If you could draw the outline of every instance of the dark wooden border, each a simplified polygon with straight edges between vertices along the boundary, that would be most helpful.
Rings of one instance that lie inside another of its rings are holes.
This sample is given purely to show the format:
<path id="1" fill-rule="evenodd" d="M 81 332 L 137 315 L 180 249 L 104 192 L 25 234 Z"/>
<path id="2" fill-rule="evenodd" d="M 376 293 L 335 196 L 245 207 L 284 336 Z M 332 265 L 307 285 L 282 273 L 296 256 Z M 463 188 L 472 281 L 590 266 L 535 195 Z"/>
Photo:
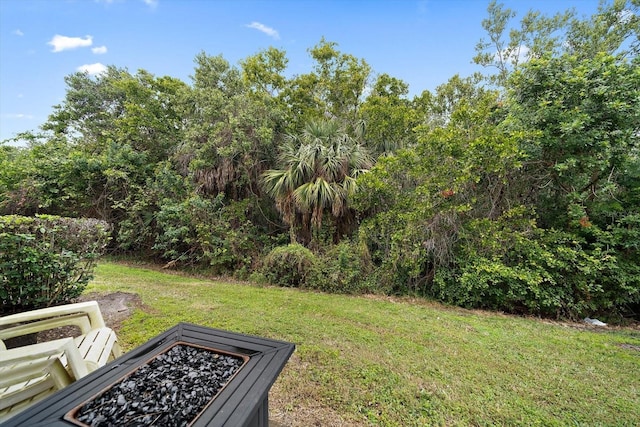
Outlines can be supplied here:
<path id="1" fill-rule="evenodd" d="M 291 343 L 237 333 L 185 323 L 180 323 L 142 345 L 32 406 L 3 423 L 3 427 L 18 426 L 75 426 L 71 422 L 64 420 L 64 415 L 86 400 L 118 381 L 129 373 L 148 362 L 151 357 L 164 351 L 179 342 L 201 346 L 242 356 L 248 356 L 248 360 L 193 423 L 193 427 L 214 426 L 229 426 L 266 427 L 268 423 L 268 392 L 295 349 L 295 345 Z"/>

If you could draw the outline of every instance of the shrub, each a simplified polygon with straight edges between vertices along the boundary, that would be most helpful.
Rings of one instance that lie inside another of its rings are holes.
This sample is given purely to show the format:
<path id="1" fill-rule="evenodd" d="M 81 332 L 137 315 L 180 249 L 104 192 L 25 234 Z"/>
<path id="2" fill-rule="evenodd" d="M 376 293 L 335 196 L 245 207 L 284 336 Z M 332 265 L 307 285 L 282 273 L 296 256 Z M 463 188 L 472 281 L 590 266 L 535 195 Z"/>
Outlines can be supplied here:
<path id="1" fill-rule="evenodd" d="M 106 222 L 93 219 L 77 219 L 48 216 L 29 217 L 15 216 L 0 216 L 0 297 L 3 314 L 40 308 L 68 302 L 81 294 L 92 275 L 96 260 L 105 248 L 109 238 L 109 227 Z"/>
<path id="2" fill-rule="evenodd" d="M 270 283 L 282 286 L 295 287 L 307 287 L 310 279 L 316 268 L 317 262 L 315 255 L 310 250 L 299 244 L 290 244 L 285 246 L 276 247 L 265 257 L 262 268 L 262 272 Z"/>
<path id="3" fill-rule="evenodd" d="M 370 263 L 361 249 L 357 245 L 347 241 L 343 241 L 336 245 L 329 247 L 327 251 L 320 256 L 318 267 L 309 279 L 309 286 L 322 291 L 334 293 L 361 293 L 369 291 L 366 279 L 369 272 Z"/>
<path id="4" fill-rule="evenodd" d="M 537 228 L 535 222 L 509 212 L 502 217 L 502 221 L 478 220 L 471 222 L 461 235 L 455 262 L 447 269 L 438 270 L 431 289 L 431 295 L 440 300 L 465 307 L 489 309 L 554 317 L 575 319 L 593 315 L 606 318 L 623 315 L 627 306 L 640 301 L 640 269 L 637 262 L 627 260 L 615 246 L 621 244 L 612 233 L 599 230 L 594 226 L 589 227 L 593 236 L 584 236 L 577 233 Z"/>
<path id="5" fill-rule="evenodd" d="M 262 272 L 256 271 L 252 273 L 251 273 L 247 279 L 250 282 L 261 285 L 268 284 L 269 282 L 265 275 Z"/>
<path id="6" fill-rule="evenodd" d="M 215 199 L 209 199 L 196 195 L 178 203 L 167 203 L 162 205 L 156 216 L 159 233 L 153 249 L 159 252 L 164 259 L 185 265 L 210 266 L 216 274 L 233 272 L 235 277 L 242 279 L 247 277 L 248 273 L 259 258 L 263 247 L 270 243 L 270 237 L 266 236 L 262 229 L 253 223 L 249 214 L 255 207 L 256 200 L 250 199 L 239 201 L 225 201 L 223 194 L 219 194 Z"/>

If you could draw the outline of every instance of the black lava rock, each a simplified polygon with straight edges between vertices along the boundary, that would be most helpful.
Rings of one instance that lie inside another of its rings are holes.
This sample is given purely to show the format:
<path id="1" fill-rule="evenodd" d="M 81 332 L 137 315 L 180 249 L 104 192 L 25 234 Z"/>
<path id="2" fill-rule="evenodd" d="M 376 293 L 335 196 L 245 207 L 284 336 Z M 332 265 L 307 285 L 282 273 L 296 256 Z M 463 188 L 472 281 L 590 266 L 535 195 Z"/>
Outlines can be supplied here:
<path id="1" fill-rule="evenodd" d="M 85 403 L 76 414 L 77 420 L 93 427 L 128 426 L 163 426 L 170 427 L 187 426 L 204 409 L 244 362 L 242 358 L 219 353 L 207 349 L 186 345 L 176 345 L 166 352 L 158 355 L 147 364 L 142 366 L 95 398 Z"/>

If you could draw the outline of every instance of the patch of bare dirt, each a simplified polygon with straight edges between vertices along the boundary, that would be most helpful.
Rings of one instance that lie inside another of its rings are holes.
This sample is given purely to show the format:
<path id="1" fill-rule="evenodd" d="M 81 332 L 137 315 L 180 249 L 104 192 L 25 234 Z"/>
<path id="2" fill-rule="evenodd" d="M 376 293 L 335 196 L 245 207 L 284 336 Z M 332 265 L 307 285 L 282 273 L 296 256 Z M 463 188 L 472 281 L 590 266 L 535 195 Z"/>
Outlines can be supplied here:
<path id="1" fill-rule="evenodd" d="M 77 302 L 92 301 L 97 301 L 105 323 L 109 327 L 118 332 L 122 322 L 132 314 L 134 309 L 143 307 L 142 301 L 137 294 L 121 292 L 108 294 L 90 293 L 80 297 Z M 38 333 L 37 341 L 42 342 L 72 336 L 80 335 L 79 327 L 73 326 L 66 326 Z"/>
<path id="2" fill-rule="evenodd" d="M 622 348 L 630 350 L 634 350 L 640 352 L 640 347 L 639 345 L 627 344 L 620 344 L 619 346 Z"/>
<path id="3" fill-rule="evenodd" d="M 139 295 L 132 293 L 116 292 L 108 294 L 90 293 L 83 295 L 79 298 L 79 302 L 86 301 L 97 301 L 104 319 L 107 326 L 118 331 L 122 322 L 132 315 L 134 309 L 144 307 Z"/>

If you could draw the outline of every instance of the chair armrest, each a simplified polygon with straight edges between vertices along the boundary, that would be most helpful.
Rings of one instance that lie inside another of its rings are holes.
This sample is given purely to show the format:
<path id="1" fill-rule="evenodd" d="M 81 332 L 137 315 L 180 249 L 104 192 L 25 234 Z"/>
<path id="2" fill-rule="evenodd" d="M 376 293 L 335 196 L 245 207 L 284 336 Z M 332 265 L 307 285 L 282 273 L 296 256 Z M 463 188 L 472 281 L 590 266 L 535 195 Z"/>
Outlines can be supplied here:
<path id="1" fill-rule="evenodd" d="M 14 365 L 18 365 L 44 359 L 61 357 L 68 367 L 75 378 L 78 379 L 88 374 L 88 369 L 86 364 L 75 343 L 74 338 L 64 338 L 62 339 L 20 347 L 13 349 L 0 351 L 0 368 Z"/>
<path id="2" fill-rule="evenodd" d="M 0 340 L 4 340 L 10 338 L 29 334 L 47 330 L 62 326 L 78 326 L 82 334 L 86 334 L 92 329 L 106 327 L 97 302 L 95 301 L 88 302 L 78 303 L 39 309 L 7 316 L 0 317 Z M 4 345 L 0 345 L 0 350 L 4 348 Z"/>
<path id="3" fill-rule="evenodd" d="M 7 316 L 0 317 L 0 326 L 7 326 L 12 324 L 44 319 L 77 313 L 84 313 L 89 316 L 92 328 L 105 327 L 104 321 L 97 302 L 95 301 L 84 302 L 44 308 L 15 314 Z"/>
<path id="4" fill-rule="evenodd" d="M 4 340 L 15 337 L 26 335 L 60 327 L 69 326 L 78 326 L 82 334 L 91 330 L 90 321 L 85 313 L 74 313 L 59 317 L 49 318 L 24 324 L 23 324 L 0 330 L 0 340 Z"/>
<path id="5" fill-rule="evenodd" d="M 58 390 L 70 385 L 74 380 L 65 367 L 63 362 L 59 356 L 34 358 L 35 354 L 26 359 L 15 352 L 6 355 L 7 351 L 0 351 L 0 357 L 5 366 L 0 366 L 0 423 L 21 411 L 21 410 Z"/>
<path id="6" fill-rule="evenodd" d="M 11 367 L 10 373 L 4 373 L 0 379 L 0 389 L 11 387 L 12 385 L 40 378 L 44 374 L 49 373 L 56 387 L 60 389 L 70 384 L 74 381 L 69 375 L 64 366 L 59 358 L 45 359 L 36 360 L 28 363 L 24 363 Z"/>

